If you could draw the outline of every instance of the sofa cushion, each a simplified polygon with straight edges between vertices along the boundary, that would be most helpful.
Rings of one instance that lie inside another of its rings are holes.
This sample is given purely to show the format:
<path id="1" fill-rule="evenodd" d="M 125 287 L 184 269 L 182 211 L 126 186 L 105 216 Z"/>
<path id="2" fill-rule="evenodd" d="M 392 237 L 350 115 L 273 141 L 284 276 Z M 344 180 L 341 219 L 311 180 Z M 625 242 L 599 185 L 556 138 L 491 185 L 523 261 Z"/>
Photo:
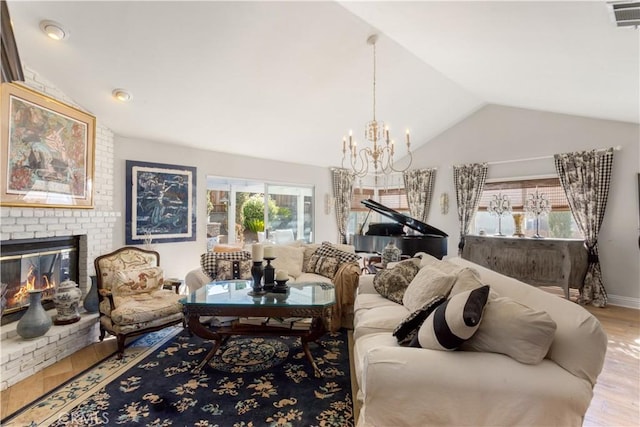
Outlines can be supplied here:
<path id="1" fill-rule="evenodd" d="M 297 277 L 301 275 L 303 271 L 303 262 L 305 249 L 302 247 L 298 247 L 286 245 L 275 245 L 273 248 L 275 259 L 271 263 L 276 270 L 286 270 L 291 277 Z"/>
<path id="2" fill-rule="evenodd" d="M 318 249 L 316 249 L 315 254 L 323 256 L 328 256 L 337 258 L 341 263 L 348 262 L 357 262 L 360 258 L 357 254 L 343 250 L 344 245 L 340 246 L 324 241 Z"/>
<path id="3" fill-rule="evenodd" d="M 246 279 L 251 279 L 252 277 L 251 272 L 252 260 L 241 260 L 241 261 L 221 259 L 216 259 L 216 280 Z"/>
<path id="4" fill-rule="evenodd" d="M 486 305 L 489 293 L 489 285 L 484 286 L 476 289 L 459 293 L 437 307 L 428 317 L 420 328 L 417 337 L 417 341 L 421 347 L 437 350 L 455 350 L 475 333 L 479 327 L 485 305 Z"/>
<path id="5" fill-rule="evenodd" d="M 374 287 L 377 292 L 384 297 L 399 304 L 403 304 L 403 297 L 406 290 L 409 285 L 420 269 L 415 261 L 411 259 L 398 262 L 393 268 L 380 270 L 374 278 Z"/>
<path id="6" fill-rule="evenodd" d="M 529 364 L 538 364 L 544 359 L 554 339 L 556 328 L 556 324 L 546 312 L 541 310 L 535 310 L 507 297 L 490 298 L 485 308 L 482 320 L 476 333 L 468 340 L 462 344 L 461 349 L 467 350 L 500 353 L 507 355 L 522 363 Z"/>
<path id="7" fill-rule="evenodd" d="M 358 339 L 358 337 L 371 333 L 380 332 L 387 332 L 391 338 L 391 333 L 395 328 L 409 313 L 404 306 L 397 304 L 386 306 L 381 306 L 377 308 L 369 310 L 360 310 L 354 314 L 354 339 Z"/>
<path id="8" fill-rule="evenodd" d="M 332 283 L 332 279 L 313 273 L 302 273 L 299 277 L 295 278 L 294 282 L 303 283 L 311 282 Z"/>
<path id="9" fill-rule="evenodd" d="M 162 287 L 163 281 L 163 270 L 159 267 L 144 267 L 142 268 L 122 270 L 117 272 L 115 278 L 115 282 L 112 287 L 112 292 L 115 297 L 126 297 L 136 294 L 149 293 Z"/>
<path id="10" fill-rule="evenodd" d="M 204 272 L 209 276 L 211 280 L 217 280 L 217 269 L 216 260 L 220 259 L 236 261 L 252 260 L 252 256 L 251 252 L 239 250 L 234 252 L 208 252 L 201 255 L 201 266 Z"/>
<path id="11" fill-rule="evenodd" d="M 445 273 L 435 268 L 429 266 L 425 266 L 419 270 L 406 289 L 402 298 L 402 302 L 408 310 L 413 311 L 420 309 L 427 302 L 438 296 L 448 297 L 452 287 L 456 279 L 455 275 Z"/>
<path id="12" fill-rule="evenodd" d="M 446 297 L 439 295 L 435 295 L 416 310 L 411 312 L 408 316 L 404 318 L 400 324 L 395 328 L 392 334 L 395 336 L 399 344 L 404 345 L 410 344 L 415 337 L 420 327 L 433 310 L 442 303 L 446 301 Z"/>

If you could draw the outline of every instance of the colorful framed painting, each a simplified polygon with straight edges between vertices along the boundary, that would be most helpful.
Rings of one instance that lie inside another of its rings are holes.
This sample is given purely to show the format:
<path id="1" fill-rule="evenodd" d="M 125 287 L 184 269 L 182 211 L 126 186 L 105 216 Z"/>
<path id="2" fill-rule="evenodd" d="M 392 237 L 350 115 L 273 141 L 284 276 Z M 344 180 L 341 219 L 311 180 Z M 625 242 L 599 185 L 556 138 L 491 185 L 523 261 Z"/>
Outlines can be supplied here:
<path id="1" fill-rule="evenodd" d="M 196 241 L 196 167 L 191 167 L 126 160 L 126 244 L 141 244 L 188 241 Z"/>
<path id="2" fill-rule="evenodd" d="M 1 164 L 2 184 L 0 204 L 6 206 L 84 208 L 93 208 L 93 193 L 96 119 L 91 115 L 21 85 L 12 83 L 3 83 L 0 87 L 1 123 Z"/>

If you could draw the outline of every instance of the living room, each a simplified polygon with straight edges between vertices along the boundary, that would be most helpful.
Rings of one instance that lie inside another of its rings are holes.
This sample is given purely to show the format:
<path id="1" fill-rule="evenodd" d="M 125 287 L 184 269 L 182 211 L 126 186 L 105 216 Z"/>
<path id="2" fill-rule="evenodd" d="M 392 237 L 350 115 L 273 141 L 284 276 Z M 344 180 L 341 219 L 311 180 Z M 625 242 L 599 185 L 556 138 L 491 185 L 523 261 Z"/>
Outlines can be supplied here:
<path id="1" fill-rule="evenodd" d="M 268 123 L 272 118 L 267 101 L 245 104 L 224 97 L 226 105 L 212 104 L 210 112 L 196 120 L 221 122 L 198 139 L 227 141 L 213 149 L 200 148 L 156 131 L 137 135 L 116 129 L 108 119 L 135 121 L 140 108 L 155 113 L 155 104 L 125 76 L 132 71 L 108 78 L 92 91 L 105 99 L 114 85 L 125 85 L 135 95 L 129 104 L 111 103 L 109 109 L 77 103 L 83 90 L 60 84 L 58 77 L 66 61 L 51 61 L 45 66 L 35 66 L 37 59 L 26 48 L 22 53 L 25 84 L 58 100 L 91 111 L 105 111 L 105 115 L 97 114 L 94 209 L 2 207 L 2 241 L 75 234 L 86 236 L 80 263 L 80 288 L 87 291 L 95 257 L 125 245 L 126 215 L 126 160 L 185 165 L 197 168 L 196 240 L 187 242 L 155 244 L 167 276 L 182 278 L 199 264 L 199 257 L 207 248 L 206 216 L 207 209 L 203 184 L 209 175 L 313 186 L 315 196 L 314 219 L 314 240 L 338 242 L 337 219 L 325 210 L 321 198 L 333 192 L 329 166 L 340 166 L 342 135 L 353 125 L 357 132 L 370 117 L 370 51 L 364 39 L 373 28 L 383 28 L 378 12 L 359 10 L 357 5 L 348 5 L 352 11 L 340 10 L 340 24 L 353 24 L 358 28 L 348 46 L 361 60 L 339 70 L 353 79 L 365 80 L 362 87 L 344 97 L 358 101 L 338 114 L 328 113 L 330 105 L 344 102 L 340 95 L 323 104 L 324 114 L 303 102 L 296 88 L 282 96 L 281 102 L 294 105 L 294 110 L 310 111 L 323 131 L 321 140 L 313 139 L 312 147 L 302 148 L 309 132 L 293 125 L 303 114 L 288 110 L 274 127 Z M 499 97 L 457 90 L 450 96 L 465 98 L 464 106 L 451 114 L 446 94 L 428 84 L 415 82 L 417 98 L 442 98 L 444 112 L 395 98 L 380 97 L 378 108 L 395 106 L 392 131 L 404 133 L 401 124 L 413 126 L 411 135 L 414 146 L 412 168 L 438 167 L 434 195 L 447 194 L 452 198 L 448 213 L 432 207 L 428 223 L 448 232 L 448 255 L 456 256 L 460 229 L 455 207 L 452 165 L 473 162 L 489 162 L 489 181 L 555 175 L 553 154 L 617 146 L 606 213 L 598 241 L 604 282 L 611 305 L 640 309 L 640 256 L 638 248 L 638 177 L 640 157 L 637 95 L 631 114 L 614 116 L 616 101 L 638 92 L 637 72 L 622 90 L 616 83 L 602 89 L 587 82 L 580 85 L 584 93 L 574 92 L 574 104 L 601 104 L 606 115 L 584 110 L 574 113 L 563 104 L 549 104 L 548 108 L 533 108 L 534 102 L 501 102 Z M 43 16 L 47 9 L 37 14 L 18 3 L 9 2 L 19 48 L 22 36 L 31 40 L 39 31 L 36 16 L 65 23 L 64 15 Z M 390 61 L 388 54 L 406 66 L 416 60 L 413 53 L 391 53 L 383 48 L 403 49 L 397 42 L 383 36 L 378 61 Z M 616 37 L 634 38 L 633 62 L 638 68 L 637 29 L 617 29 L 613 23 L 605 22 Z M 163 96 L 178 95 L 174 76 L 157 78 L 164 84 Z M 580 81 L 583 55 L 561 70 L 575 72 L 575 81 Z M 542 100 L 557 90 L 552 70 L 545 89 L 536 95 Z M 379 76 L 380 90 L 396 91 L 398 82 Z M 179 100 L 173 116 L 189 116 L 189 102 Z M 319 26 L 343 4 L 318 5 L 312 7 L 331 7 L 331 13 L 322 10 Z M 269 92 L 269 83 L 256 69 L 248 74 Z M 324 166 L 306 159 L 320 158 L 323 151 L 336 155 Z M 496 71 L 494 79 L 520 85 L 520 80 Z M 233 150 L 250 140 L 260 140 L 259 146 L 250 147 L 242 154 Z M 74 55 L 63 45 L 46 44 L 59 55 Z M 66 43 L 79 39 L 85 30 L 74 29 Z M 242 109 L 263 111 L 266 121 L 254 114 L 242 115 Z M 180 79 L 189 80 L 189 69 L 198 65 L 187 65 Z M 418 122 L 432 123 L 432 127 L 418 131 Z M 101 74 L 98 67 L 77 73 Z M 340 62 L 341 57 L 324 56 L 323 60 Z M 558 72 L 558 87 L 568 77 Z M 603 61 L 602 71 L 616 67 Z M 412 68 L 412 75 L 426 72 L 421 68 Z M 606 2 L 598 2 L 606 18 Z M 235 114 L 241 117 L 236 123 L 227 118 Z M 286 54 L 282 51 L 275 59 L 282 62 Z M 569 53 L 557 61 L 572 61 Z M 188 120 L 174 126 L 188 128 Z M 315 95 L 310 104 L 322 101 Z M 237 137 L 229 138 L 228 127 Z M 202 80 L 203 87 L 214 83 Z M 370 22 L 362 20 L 370 12 Z M 449 83 L 438 80 L 437 85 L 454 84 Z M 415 95 L 404 95 L 412 102 Z M 381 70 L 394 67 L 387 63 Z M 302 47 L 313 51 L 314 45 Z"/>

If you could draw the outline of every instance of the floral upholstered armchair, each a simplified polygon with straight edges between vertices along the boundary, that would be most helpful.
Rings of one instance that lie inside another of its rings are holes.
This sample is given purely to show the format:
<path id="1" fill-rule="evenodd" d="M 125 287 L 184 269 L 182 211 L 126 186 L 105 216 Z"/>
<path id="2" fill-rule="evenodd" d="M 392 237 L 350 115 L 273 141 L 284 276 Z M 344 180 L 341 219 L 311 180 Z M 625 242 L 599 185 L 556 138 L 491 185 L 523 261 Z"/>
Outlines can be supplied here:
<path id="1" fill-rule="evenodd" d="M 104 340 L 105 332 L 117 336 L 118 358 L 123 357 L 125 340 L 130 337 L 161 329 L 165 327 L 183 322 L 182 305 L 179 301 L 182 297 L 177 290 L 165 289 L 162 269 L 159 266 L 160 262 L 159 253 L 134 247 L 123 247 L 113 252 L 97 257 L 94 262 L 96 271 L 99 301 L 100 321 L 100 341 Z"/>

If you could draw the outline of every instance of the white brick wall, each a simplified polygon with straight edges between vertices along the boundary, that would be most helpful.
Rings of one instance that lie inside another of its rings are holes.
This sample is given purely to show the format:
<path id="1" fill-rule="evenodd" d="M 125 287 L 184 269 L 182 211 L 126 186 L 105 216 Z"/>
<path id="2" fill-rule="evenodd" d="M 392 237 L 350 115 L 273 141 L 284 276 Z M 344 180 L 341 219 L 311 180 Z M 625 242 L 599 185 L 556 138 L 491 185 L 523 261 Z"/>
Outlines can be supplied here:
<path id="1" fill-rule="evenodd" d="M 0 240 L 28 239 L 76 235 L 80 236 L 79 285 L 85 296 L 90 283 L 89 276 L 95 274 L 93 260 L 98 256 L 113 250 L 113 226 L 122 213 L 114 211 L 114 135 L 110 130 L 101 124 L 98 116 L 96 128 L 94 192 L 94 209 L 86 209 L 6 207 L 2 206 L 0 212 Z M 1 378 L 2 390 L 20 380 L 39 371 L 45 367 L 95 341 L 97 336 L 96 314 L 91 316 L 90 325 L 85 325 L 82 331 L 78 330 L 78 323 L 65 326 L 53 326 L 47 335 L 33 341 L 25 341 L 17 336 L 10 337 L 4 332 L 10 325 L 3 326 L 0 339 L 2 358 Z M 77 108 L 83 109 L 53 85 L 25 65 L 25 84 L 36 90 Z M 75 332 L 63 332 L 67 329 Z M 15 361 L 12 356 L 19 357 Z"/>

